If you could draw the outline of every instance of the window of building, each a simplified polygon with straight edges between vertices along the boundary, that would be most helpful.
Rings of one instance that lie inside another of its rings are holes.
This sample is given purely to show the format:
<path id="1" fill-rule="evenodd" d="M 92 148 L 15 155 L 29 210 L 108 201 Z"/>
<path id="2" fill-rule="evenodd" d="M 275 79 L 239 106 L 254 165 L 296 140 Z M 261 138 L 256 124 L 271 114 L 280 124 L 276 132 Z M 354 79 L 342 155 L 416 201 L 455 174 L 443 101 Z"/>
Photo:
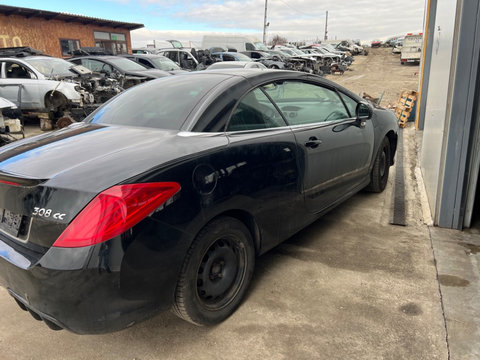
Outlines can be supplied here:
<path id="1" fill-rule="evenodd" d="M 95 46 L 104 48 L 108 51 L 110 51 L 114 54 L 123 54 L 127 53 L 126 35 L 121 33 L 113 33 L 98 31 L 94 31 Z"/>
<path id="2" fill-rule="evenodd" d="M 68 56 L 72 54 L 74 50 L 76 50 L 80 48 L 80 41 L 75 39 L 60 39 L 60 43 L 61 51 L 63 56 Z"/>

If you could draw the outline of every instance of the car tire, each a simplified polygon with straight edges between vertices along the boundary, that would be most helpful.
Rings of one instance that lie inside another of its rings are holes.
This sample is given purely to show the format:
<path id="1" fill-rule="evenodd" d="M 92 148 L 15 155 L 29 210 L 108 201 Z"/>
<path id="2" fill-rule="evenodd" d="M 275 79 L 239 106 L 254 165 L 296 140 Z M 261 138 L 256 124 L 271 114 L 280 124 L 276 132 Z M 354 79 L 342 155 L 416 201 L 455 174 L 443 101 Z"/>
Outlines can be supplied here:
<path id="1" fill-rule="evenodd" d="M 219 323 L 227 318 L 236 310 L 245 294 L 253 274 L 255 259 L 255 253 L 251 234 L 244 224 L 235 218 L 227 217 L 221 217 L 206 225 L 198 234 L 187 253 L 176 288 L 173 312 L 178 316 L 196 325 L 213 325 Z"/>
<path id="2" fill-rule="evenodd" d="M 366 189 L 367 191 L 379 193 L 384 190 L 388 181 L 390 162 L 390 156 L 391 152 L 389 140 L 385 136 L 375 158 L 370 178 L 370 182 Z"/>

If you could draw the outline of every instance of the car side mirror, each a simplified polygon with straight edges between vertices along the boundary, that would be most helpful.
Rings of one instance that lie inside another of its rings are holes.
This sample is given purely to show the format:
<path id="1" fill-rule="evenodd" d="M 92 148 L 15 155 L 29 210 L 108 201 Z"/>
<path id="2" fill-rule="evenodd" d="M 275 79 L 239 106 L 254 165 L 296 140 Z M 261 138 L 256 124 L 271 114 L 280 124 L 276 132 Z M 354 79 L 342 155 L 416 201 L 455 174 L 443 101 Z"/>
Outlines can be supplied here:
<path id="1" fill-rule="evenodd" d="M 356 118 L 358 121 L 362 121 L 367 120 L 372 118 L 373 112 L 373 111 L 370 105 L 361 102 L 357 104 L 356 109 Z"/>

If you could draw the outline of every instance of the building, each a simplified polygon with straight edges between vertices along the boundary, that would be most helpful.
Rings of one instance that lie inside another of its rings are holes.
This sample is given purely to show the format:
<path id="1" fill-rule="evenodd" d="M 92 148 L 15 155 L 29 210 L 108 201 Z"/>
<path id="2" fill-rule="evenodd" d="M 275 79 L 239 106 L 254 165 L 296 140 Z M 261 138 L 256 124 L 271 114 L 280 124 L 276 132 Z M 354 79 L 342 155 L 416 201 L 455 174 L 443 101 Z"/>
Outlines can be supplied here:
<path id="1" fill-rule="evenodd" d="M 421 95 L 418 120 L 418 128 L 423 131 L 423 136 L 420 164 L 435 226 L 459 229 L 471 227 L 480 228 L 480 91 L 480 25 L 479 20 L 480 2 L 472 0 L 454 0 L 450 1 L 428 0 L 425 29 L 426 39 L 421 85 Z"/>
<path id="2" fill-rule="evenodd" d="M 103 47 L 116 54 L 131 52 L 131 44 L 130 31 L 141 28 L 143 24 L 130 23 L 89 17 L 78 15 L 48 11 L 10 6 L 0 5 L 0 47 L 28 46 L 41 51 L 46 54 L 57 57 L 68 57 L 70 51 L 83 47 Z"/>

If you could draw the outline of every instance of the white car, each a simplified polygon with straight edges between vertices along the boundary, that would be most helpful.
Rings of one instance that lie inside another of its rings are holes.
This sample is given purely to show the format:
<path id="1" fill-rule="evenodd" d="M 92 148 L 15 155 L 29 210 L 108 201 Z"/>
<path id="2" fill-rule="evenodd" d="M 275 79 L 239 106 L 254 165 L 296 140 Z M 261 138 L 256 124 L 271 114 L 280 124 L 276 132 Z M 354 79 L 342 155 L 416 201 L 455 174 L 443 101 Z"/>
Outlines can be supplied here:
<path id="1" fill-rule="evenodd" d="M 80 68 L 76 70 L 74 65 L 62 59 L 43 56 L 27 56 L 23 57 L 0 57 L 0 96 L 12 101 L 24 112 L 44 112 L 57 114 L 73 107 L 80 107 L 84 104 L 93 102 L 93 97 L 80 86 L 74 79 L 87 69 Z"/>

